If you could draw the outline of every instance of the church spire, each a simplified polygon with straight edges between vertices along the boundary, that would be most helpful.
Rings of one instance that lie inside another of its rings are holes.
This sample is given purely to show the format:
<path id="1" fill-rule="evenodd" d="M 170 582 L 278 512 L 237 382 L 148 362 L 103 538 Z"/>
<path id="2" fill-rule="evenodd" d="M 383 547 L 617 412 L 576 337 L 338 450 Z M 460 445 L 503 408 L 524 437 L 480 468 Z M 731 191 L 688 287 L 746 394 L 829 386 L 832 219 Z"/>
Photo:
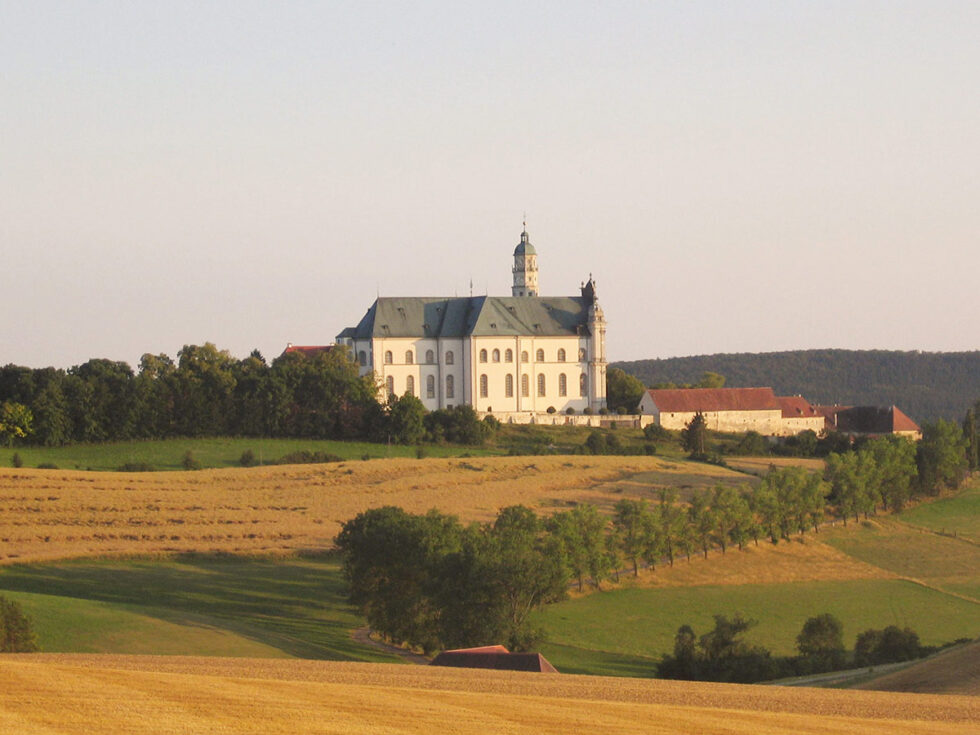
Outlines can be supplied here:
<path id="1" fill-rule="evenodd" d="M 535 249 L 530 242 L 526 227 L 526 216 L 520 242 L 514 250 L 513 281 L 512 295 L 516 297 L 533 296 L 539 296 L 537 257 Z"/>

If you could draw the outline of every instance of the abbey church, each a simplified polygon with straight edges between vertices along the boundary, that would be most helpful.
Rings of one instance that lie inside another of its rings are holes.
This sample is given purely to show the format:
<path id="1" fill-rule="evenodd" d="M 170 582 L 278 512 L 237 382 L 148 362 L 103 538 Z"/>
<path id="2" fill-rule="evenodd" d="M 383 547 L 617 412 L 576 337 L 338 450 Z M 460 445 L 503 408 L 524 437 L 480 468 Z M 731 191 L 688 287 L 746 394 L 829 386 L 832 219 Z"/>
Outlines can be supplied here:
<path id="1" fill-rule="evenodd" d="M 347 328 L 337 336 L 337 343 L 349 346 L 363 373 L 373 372 L 387 395 L 415 394 L 429 411 L 467 403 L 480 413 L 491 413 L 501 420 L 519 422 L 534 421 L 537 415 L 597 413 L 606 406 L 606 384 L 605 321 L 592 277 L 581 286 L 580 296 L 540 297 L 537 254 L 525 229 L 513 255 L 513 284 L 511 297 L 480 296 L 460 297 L 385 297 L 376 299 L 356 327 Z"/>

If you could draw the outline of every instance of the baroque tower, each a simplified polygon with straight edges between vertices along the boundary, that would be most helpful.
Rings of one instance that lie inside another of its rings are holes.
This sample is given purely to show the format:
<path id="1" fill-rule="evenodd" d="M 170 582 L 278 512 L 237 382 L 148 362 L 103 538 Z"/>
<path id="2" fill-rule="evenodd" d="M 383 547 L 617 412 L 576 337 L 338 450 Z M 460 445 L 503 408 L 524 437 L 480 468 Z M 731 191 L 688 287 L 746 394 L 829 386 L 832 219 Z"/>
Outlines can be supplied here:
<path id="1" fill-rule="evenodd" d="M 512 293 L 514 297 L 539 296 L 537 257 L 535 250 L 529 239 L 525 223 L 525 229 L 521 235 L 521 240 L 514 252 L 513 281 Z"/>

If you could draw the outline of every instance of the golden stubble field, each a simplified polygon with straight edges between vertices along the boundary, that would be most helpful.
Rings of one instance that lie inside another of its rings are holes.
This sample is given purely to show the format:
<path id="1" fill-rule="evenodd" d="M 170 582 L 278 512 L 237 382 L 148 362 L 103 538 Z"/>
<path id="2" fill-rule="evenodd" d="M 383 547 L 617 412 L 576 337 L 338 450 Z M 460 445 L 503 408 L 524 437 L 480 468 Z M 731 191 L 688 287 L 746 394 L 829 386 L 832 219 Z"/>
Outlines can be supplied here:
<path id="1" fill-rule="evenodd" d="M 745 476 L 722 468 L 646 457 L 504 457 L 461 459 L 395 459 L 345 462 L 333 464 L 210 470 L 194 472 L 114 473 L 0 468 L 0 564 L 95 556 L 194 552 L 283 553 L 330 547 L 342 522 L 369 508 L 394 504 L 414 513 L 436 508 L 466 520 L 490 521 L 502 507 L 521 503 L 546 513 L 584 501 L 609 509 L 621 496 L 652 497 L 657 487 L 674 486 L 687 493 L 694 487 L 743 482 Z"/>
<path id="2" fill-rule="evenodd" d="M 103 732 L 273 734 L 336 733 L 469 734 L 581 732 L 764 735 L 772 733 L 880 735 L 973 733 L 980 718 L 980 698 L 970 697 L 806 689 L 452 669 L 397 665 L 243 659 L 33 654 L 4 656 L 0 662 L 0 731 L 28 735 Z"/>

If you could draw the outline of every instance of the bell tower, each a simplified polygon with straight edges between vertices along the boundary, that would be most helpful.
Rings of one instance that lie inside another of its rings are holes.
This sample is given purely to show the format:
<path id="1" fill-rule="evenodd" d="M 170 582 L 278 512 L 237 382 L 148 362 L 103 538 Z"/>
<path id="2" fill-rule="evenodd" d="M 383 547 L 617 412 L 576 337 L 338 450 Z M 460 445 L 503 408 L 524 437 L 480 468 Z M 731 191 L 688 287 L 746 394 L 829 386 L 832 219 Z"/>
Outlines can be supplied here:
<path id="1" fill-rule="evenodd" d="M 531 243 L 524 223 L 525 228 L 521 234 L 521 241 L 514 250 L 513 281 L 512 295 L 516 297 L 539 296 L 537 257 L 535 249 Z"/>

